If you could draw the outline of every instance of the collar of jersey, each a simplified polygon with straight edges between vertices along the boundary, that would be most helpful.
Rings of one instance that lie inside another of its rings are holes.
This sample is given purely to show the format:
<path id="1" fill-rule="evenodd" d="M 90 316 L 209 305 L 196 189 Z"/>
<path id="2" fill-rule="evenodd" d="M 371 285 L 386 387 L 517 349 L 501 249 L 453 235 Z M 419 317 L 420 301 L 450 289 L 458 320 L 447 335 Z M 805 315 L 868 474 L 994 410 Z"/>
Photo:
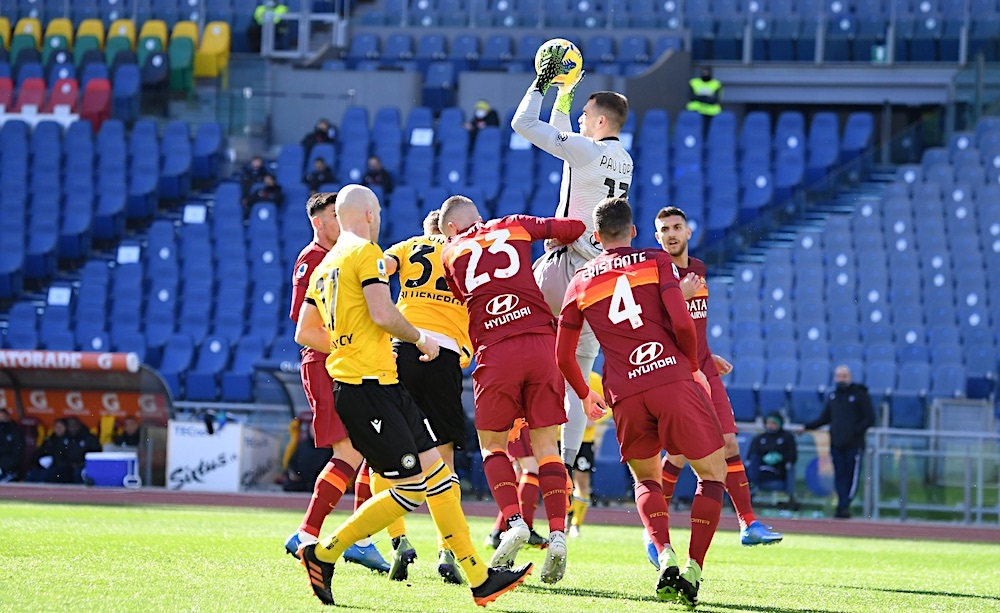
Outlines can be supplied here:
<path id="1" fill-rule="evenodd" d="M 603 142 L 604 141 L 617 141 L 621 139 L 617 136 L 609 136 L 601 139 L 599 139 Z"/>

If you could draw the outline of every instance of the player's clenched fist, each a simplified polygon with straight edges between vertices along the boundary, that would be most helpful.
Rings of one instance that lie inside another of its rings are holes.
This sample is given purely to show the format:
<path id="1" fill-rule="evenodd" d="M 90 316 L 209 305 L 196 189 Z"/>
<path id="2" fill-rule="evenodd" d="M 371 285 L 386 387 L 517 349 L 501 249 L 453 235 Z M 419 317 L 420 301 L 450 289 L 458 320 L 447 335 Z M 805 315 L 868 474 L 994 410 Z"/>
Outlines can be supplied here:
<path id="1" fill-rule="evenodd" d="M 679 283 L 681 289 L 685 300 L 690 300 L 700 291 L 705 288 L 705 283 L 702 277 L 693 272 L 689 272 Z"/>
<path id="2" fill-rule="evenodd" d="M 421 333 L 421 337 L 415 345 L 421 350 L 422 354 L 419 359 L 426 362 L 437 358 L 439 354 L 439 346 L 437 342 L 434 338 Z"/>

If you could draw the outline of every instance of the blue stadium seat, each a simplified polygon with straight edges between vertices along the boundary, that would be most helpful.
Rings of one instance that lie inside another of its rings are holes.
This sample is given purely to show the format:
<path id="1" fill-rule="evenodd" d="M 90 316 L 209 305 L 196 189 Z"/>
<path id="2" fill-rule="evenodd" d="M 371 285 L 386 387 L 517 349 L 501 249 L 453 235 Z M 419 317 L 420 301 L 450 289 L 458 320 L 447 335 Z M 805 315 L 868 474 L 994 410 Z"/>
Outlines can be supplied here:
<path id="1" fill-rule="evenodd" d="M 222 166 L 226 143 L 226 139 L 218 122 L 205 122 L 198 125 L 195 136 L 193 146 L 192 170 L 191 175 L 193 180 L 213 180 L 219 177 Z"/>
<path id="2" fill-rule="evenodd" d="M 471 183 L 482 188 L 486 199 L 491 202 L 497 197 L 500 187 L 502 150 L 500 129 L 496 127 L 487 127 L 478 131 L 473 144 L 471 166 Z"/>
<path id="3" fill-rule="evenodd" d="M 483 70 L 499 70 L 504 69 L 505 65 L 513 59 L 514 55 L 513 43 L 510 36 L 503 34 L 495 34 L 487 37 L 483 45 L 482 52 L 478 61 L 478 69 Z"/>
<path id="4" fill-rule="evenodd" d="M 162 142 L 162 165 L 160 171 L 159 186 L 159 196 L 164 199 L 175 200 L 186 198 L 190 190 L 193 155 L 188 123 L 180 121 L 172 121 L 165 126 Z"/>
<path id="5" fill-rule="evenodd" d="M 195 345 L 191 337 L 185 334 L 176 334 L 171 336 L 165 345 L 162 359 L 159 365 L 159 371 L 174 398 L 184 397 L 184 390 L 182 378 L 191 368 L 195 352 Z"/>
<path id="6" fill-rule="evenodd" d="M 216 400 L 220 397 L 219 388 L 220 376 L 228 364 L 230 356 L 230 344 L 226 338 L 209 336 L 204 341 L 198 351 L 197 358 L 193 369 L 186 374 L 186 397 L 191 400 Z"/>
<path id="7" fill-rule="evenodd" d="M 896 388 L 890 402 L 890 427 L 905 428 L 924 428 L 925 421 L 926 398 L 931 386 L 930 368 L 926 362 L 910 362 L 900 366 L 898 371 Z"/>
<path id="8" fill-rule="evenodd" d="M 766 414 L 776 410 L 782 410 L 787 408 L 790 400 L 790 391 L 799 380 L 799 361 L 793 354 L 784 357 L 768 359 L 766 378 L 759 390 L 759 400 L 761 413 Z"/>
<path id="9" fill-rule="evenodd" d="M 812 119 L 809 131 L 807 155 L 806 180 L 811 184 L 816 183 L 826 175 L 839 159 L 840 143 L 839 129 L 837 115 L 831 112 L 821 112 L 815 114 Z"/>
<path id="10" fill-rule="evenodd" d="M 222 373 L 221 380 L 221 399 L 225 402 L 249 402 L 253 400 L 252 386 L 254 377 L 254 366 L 264 355 L 264 345 L 260 338 L 249 336 L 241 338 L 235 348 L 231 366 Z"/>
<path id="11" fill-rule="evenodd" d="M 727 390 L 732 403 L 735 417 L 737 421 L 753 421 L 758 414 L 756 391 L 765 380 L 766 370 L 766 362 L 764 356 L 736 357 L 731 380 L 727 382 Z"/>
<path id="12" fill-rule="evenodd" d="M 462 34 L 455 37 L 452 41 L 449 53 L 448 58 L 455 66 L 456 71 L 473 70 L 478 67 L 480 55 L 480 42 L 478 36 L 469 34 Z"/>
<path id="13" fill-rule="evenodd" d="M 381 54 L 379 48 L 380 43 L 378 38 L 375 34 L 360 33 L 352 36 L 350 46 L 346 58 L 348 65 L 352 68 L 356 67 L 358 63 L 367 60 L 378 60 Z"/>

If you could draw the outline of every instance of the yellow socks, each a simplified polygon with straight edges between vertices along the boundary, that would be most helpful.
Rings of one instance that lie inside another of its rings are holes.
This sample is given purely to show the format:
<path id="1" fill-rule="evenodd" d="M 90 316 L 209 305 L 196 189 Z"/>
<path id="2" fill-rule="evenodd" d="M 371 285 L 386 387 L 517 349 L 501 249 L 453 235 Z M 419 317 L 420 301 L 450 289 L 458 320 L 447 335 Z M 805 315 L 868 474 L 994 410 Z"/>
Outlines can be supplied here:
<path id="1" fill-rule="evenodd" d="M 401 517 L 389 524 L 386 528 L 389 537 L 393 539 L 398 538 L 405 535 L 406 529 L 405 520 Z M 390 482 L 380 475 L 373 472 L 370 483 L 373 494 L 390 489 Z"/>
<path id="2" fill-rule="evenodd" d="M 457 479 L 442 460 L 438 460 L 425 473 L 427 488 L 427 503 L 441 540 L 445 543 L 445 548 L 451 550 L 462 567 L 472 588 L 481 585 L 487 579 L 487 565 L 477 554 L 472 543 L 466 519 L 459 500 Z"/>

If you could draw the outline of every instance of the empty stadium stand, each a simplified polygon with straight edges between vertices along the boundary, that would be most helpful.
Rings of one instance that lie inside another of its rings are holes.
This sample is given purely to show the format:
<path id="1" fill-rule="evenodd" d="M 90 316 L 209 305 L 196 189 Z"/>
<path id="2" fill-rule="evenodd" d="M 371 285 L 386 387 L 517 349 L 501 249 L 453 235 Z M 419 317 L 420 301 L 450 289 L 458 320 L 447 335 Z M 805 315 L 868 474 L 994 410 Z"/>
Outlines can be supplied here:
<path id="1" fill-rule="evenodd" d="M 853 197 L 854 213 L 830 215 L 821 226 L 799 230 L 792 239 L 775 245 L 732 267 L 731 279 L 711 286 L 710 344 L 732 351 L 735 367 L 729 389 L 738 418 L 750 419 L 777 409 L 786 409 L 796 421 L 808 421 L 818 415 L 833 366 L 849 364 L 857 379 L 867 383 L 874 399 L 885 403 L 890 427 L 924 428 L 929 401 L 936 397 L 986 398 L 995 392 L 1000 341 L 996 334 L 996 311 L 1000 294 L 1000 173 L 1000 121 L 987 117 L 972 131 L 955 133 L 945 147 L 927 149 L 920 164 L 902 166 L 880 196 Z"/>

